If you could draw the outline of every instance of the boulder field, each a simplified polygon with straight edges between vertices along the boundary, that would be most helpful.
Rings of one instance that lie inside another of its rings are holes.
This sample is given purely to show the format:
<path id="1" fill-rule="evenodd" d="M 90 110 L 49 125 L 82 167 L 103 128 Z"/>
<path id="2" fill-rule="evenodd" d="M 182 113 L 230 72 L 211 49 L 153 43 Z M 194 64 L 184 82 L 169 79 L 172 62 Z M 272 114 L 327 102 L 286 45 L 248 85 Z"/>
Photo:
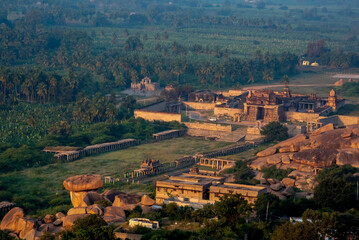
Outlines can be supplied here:
<path id="1" fill-rule="evenodd" d="M 78 175 L 64 180 L 64 187 L 69 190 L 73 207 L 65 214 L 60 212 L 55 215 L 47 215 L 42 218 L 35 219 L 25 216 L 23 209 L 16 207 L 10 210 L 5 216 L 1 222 L 0 226 L 0 230 L 10 230 L 14 236 L 22 239 L 31 240 L 36 240 L 40 238 L 44 232 L 48 232 L 54 234 L 64 230 L 71 230 L 76 219 L 85 217 L 91 214 L 101 215 L 108 224 L 117 224 L 126 221 L 126 217 L 125 210 L 131 210 L 137 206 L 141 206 L 144 213 L 151 211 L 155 201 L 146 195 L 141 196 L 133 194 L 129 194 L 113 189 L 107 190 L 101 193 L 95 191 L 104 185 L 100 175 Z M 101 206 L 99 203 L 105 203 L 106 207 Z M 82 194 L 76 194 L 80 192 Z M 76 198 L 74 197 L 75 192 Z"/>
<path id="2" fill-rule="evenodd" d="M 258 153 L 256 158 L 249 166 L 256 171 L 274 165 L 280 169 L 296 169 L 288 175 L 293 178 L 291 185 L 299 188 L 303 190 L 311 190 L 314 186 L 314 176 L 316 171 L 334 164 L 341 165 L 349 164 L 355 167 L 359 168 L 359 124 L 351 125 L 344 128 L 335 129 L 331 123 L 311 133 L 309 136 L 301 134 L 281 142 Z"/>

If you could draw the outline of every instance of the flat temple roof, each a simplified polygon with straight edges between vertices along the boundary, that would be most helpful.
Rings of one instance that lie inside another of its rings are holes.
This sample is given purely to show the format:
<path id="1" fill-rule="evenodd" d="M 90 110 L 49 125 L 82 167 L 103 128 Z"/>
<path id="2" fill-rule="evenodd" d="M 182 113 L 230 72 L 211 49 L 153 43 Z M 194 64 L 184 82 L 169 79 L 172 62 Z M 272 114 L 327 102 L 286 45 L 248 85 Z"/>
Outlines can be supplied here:
<path id="1" fill-rule="evenodd" d="M 176 184 L 196 185 L 200 185 L 200 186 L 209 184 L 213 182 L 214 181 L 221 181 L 225 178 L 219 177 L 214 177 L 201 175 L 189 174 L 183 174 L 176 176 L 172 176 L 167 179 L 161 180 L 157 182 Z"/>
<path id="2" fill-rule="evenodd" d="M 264 187 L 248 185 L 238 184 L 228 183 L 224 183 L 224 184 L 213 186 L 210 187 L 213 188 L 220 188 L 235 189 L 251 191 L 257 191 L 255 192 L 261 191 L 267 188 Z"/>

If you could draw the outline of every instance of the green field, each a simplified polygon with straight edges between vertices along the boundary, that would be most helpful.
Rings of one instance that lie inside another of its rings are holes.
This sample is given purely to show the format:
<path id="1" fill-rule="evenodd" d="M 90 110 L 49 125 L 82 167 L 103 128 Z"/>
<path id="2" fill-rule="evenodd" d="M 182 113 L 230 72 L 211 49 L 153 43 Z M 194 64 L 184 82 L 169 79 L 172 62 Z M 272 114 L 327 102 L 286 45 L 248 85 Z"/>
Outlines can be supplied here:
<path id="1" fill-rule="evenodd" d="M 27 169 L 23 171 L 0 175 L 0 198 L 11 200 L 19 205 L 32 210 L 44 208 L 48 208 L 51 200 L 61 197 L 69 200 L 69 195 L 64 189 L 62 183 L 67 177 L 80 174 L 98 174 L 105 176 L 122 177 L 125 172 L 139 168 L 141 162 L 144 158 L 149 157 L 160 160 L 162 163 L 169 162 L 187 155 L 192 155 L 201 152 L 219 148 L 229 145 L 229 143 L 203 140 L 195 138 L 183 137 L 154 143 L 144 144 L 119 151 L 112 152 L 84 158 L 72 162 L 51 164 L 43 167 Z"/>

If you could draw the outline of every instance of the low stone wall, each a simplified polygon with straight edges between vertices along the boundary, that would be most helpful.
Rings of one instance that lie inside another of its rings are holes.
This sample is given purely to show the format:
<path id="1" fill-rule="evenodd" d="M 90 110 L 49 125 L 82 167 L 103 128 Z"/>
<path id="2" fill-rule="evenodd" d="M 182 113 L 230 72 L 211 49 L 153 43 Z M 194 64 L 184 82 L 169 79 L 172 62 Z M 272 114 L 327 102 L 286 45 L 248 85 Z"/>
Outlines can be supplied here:
<path id="1" fill-rule="evenodd" d="M 221 94 L 225 97 L 232 97 L 239 96 L 245 93 L 249 93 L 248 92 L 247 90 L 239 90 L 231 89 L 233 90 L 218 92 Z"/>
<path id="2" fill-rule="evenodd" d="M 356 124 L 359 124 L 359 117 L 354 116 L 350 116 L 338 115 L 338 125 L 339 127 L 344 126 Z"/>
<path id="3" fill-rule="evenodd" d="M 285 112 L 286 120 L 286 121 L 290 121 L 295 122 L 295 121 L 302 122 L 313 122 L 318 120 L 320 116 L 319 115 L 318 113 L 310 113 L 292 112 Z"/>
<path id="4" fill-rule="evenodd" d="M 214 110 L 214 115 L 220 116 L 221 115 L 225 115 L 233 117 L 237 114 L 241 114 L 243 113 L 243 109 L 235 108 L 227 108 L 219 107 L 215 107 Z"/>
<path id="5" fill-rule="evenodd" d="M 195 122 L 193 123 L 184 123 L 187 127 L 189 129 L 197 129 L 213 131 L 231 132 L 233 131 L 233 127 L 230 125 L 224 125 L 208 123 L 201 123 Z"/>
<path id="6" fill-rule="evenodd" d="M 159 112 L 155 111 L 141 110 L 135 110 L 134 113 L 135 119 L 140 117 L 146 120 L 151 121 L 160 121 L 167 122 L 176 121 L 181 122 L 181 114 L 175 113 Z"/>
<path id="7" fill-rule="evenodd" d="M 183 102 L 184 107 L 188 108 L 188 110 L 212 110 L 214 109 L 216 104 L 214 103 L 208 103 L 192 102 Z"/>

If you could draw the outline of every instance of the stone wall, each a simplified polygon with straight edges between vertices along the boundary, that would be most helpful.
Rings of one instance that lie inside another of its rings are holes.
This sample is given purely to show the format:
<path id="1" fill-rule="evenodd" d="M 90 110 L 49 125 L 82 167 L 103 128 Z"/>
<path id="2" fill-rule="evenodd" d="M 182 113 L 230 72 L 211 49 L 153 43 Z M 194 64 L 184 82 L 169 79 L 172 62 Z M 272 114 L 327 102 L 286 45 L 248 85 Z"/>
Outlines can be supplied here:
<path id="1" fill-rule="evenodd" d="M 183 102 L 184 107 L 187 108 L 189 109 L 187 110 L 212 110 L 214 109 L 216 104 L 214 103 L 209 103 L 193 102 Z"/>
<path id="2" fill-rule="evenodd" d="M 305 134 L 306 132 L 306 126 L 304 125 L 297 125 L 289 124 L 285 124 L 285 125 L 288 129 L 288 135 L 291 137 L 295 136 L 299 134 Z"/>
<path id="3" fill-rule="evenodd" d="M 350 116 L 338 115 L 338 126 L 344 126 L 356 124 L 359 124 L 359 117 L 354 116 Z"/>
<path id="4" fill-rule="evenodd" d="M 214 115 L 218 115 L 216 116 L 223 115 L 227 115 L 233 117 L 237 114 L 241 114 L 243 113 L 243 109 L 235 108 L 227 108 L 219 107 L 215 107 L 214 110 Z"/>
<path id="5" fill-rule="evenodd" d="M 167 122 L 176 121 L 181 122 L 181 114 L 175 113 L 159 112 L 155 111 L 141 110 L 135 110 L 134 113 L 135 119 L 140 117 L 146 120 L 151 121 L 160 121 Z"/>
<path id="6" fill-rule="evenodd" d="M 237 90 L 231 89 L 233 90 L 218 92 L 218 93 L 223 95 L 225 97 L 232 97 L 239 96 L 245 93 L 249 93 L 248 92 L 247 90 Z"/>
<path id="7" fill-rule="evenodd" d="M 147 106 L 143 108 L 140 109 L 142 110 L 151 111 L 155 111 L 164 112 L 166 109 L 166 102 L 164 101 L 161 102 L 152 104 Z"/>
<path id="8" fill-rule="evenodd" d="M 286 121 L 290 121 L 295 122 L 295 121 L 304 122 L 314 122 L 318 120 L 319 118 L 319 114 L 317 113 L 310 113 L 292 112 L 285 112 L 286 120 Z"/>
<path id="9" fill-rule="evenodd" d="M 214 131 L 231 132 L 233 131 L 233 129 L 232 125 L 224 125 L 208 123 L 200 123 L 196 122 L 190 123 L 190 122 L 188 123 L 184 123 L 187 127 L 189 129 L 198 129 Z"/>

